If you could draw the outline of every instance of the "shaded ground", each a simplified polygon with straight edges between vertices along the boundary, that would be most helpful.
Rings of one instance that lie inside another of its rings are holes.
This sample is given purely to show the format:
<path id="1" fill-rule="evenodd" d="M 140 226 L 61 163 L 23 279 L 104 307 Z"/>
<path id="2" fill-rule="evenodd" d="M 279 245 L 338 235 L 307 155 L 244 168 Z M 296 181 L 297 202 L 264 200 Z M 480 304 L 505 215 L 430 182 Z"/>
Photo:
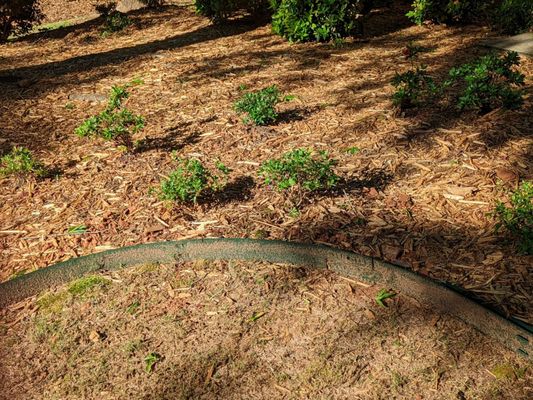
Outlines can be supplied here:
<path id="1" fill-rule="evenodd" d="M 200 261 L 176 266 L 142 266 L 104 276 L 86 278 L 3 311 L 0 341 L 1 398 L 194 399 L 306 399 L 528 399 L 533 393 L 532 366 L 453 318 L 436 315 L 402 294 L 386 301 L 389 307 L 378 306 L 374 299 L 379 289 L 325 272 L 265 263 L 208 262 Z"/>
<path id="2" fill-rule="evenodd" d="M 238 21 L 226 27 L 213 26 L 186 7 L 169 7 L 160 12 L 132 12 L 133 25 L 124 33 L 102 39 L 99 19 L 45 33 L 32 35 L 0 47 L 0 153 L 15 145 L 26 145 L 45 163 L 63 170 L 59 178 L 37 182 L 12 178 L 0 180 L 0 278 L 103 249 L 151 241 L 207 236 L 279 238 L 298 241 L 326 243 L 397 263 L 425 275 L 456 284 L 503 313 L 533 322 L 532 257 L 518 255 L 512 243 L 493 233 L 494 222 L 488 214 L 500 197 L 520 179 L 533 179 L 533 153 L 531 100 L 529 96 L 522 112 L 497 111 L 483 116 L 458 112 L 447 104 L 423 108 L 418 112 L 399 117 L 390 105 L 391 76 L 412 66 L 402 55 L 402 48 L 413 40 L 434 50 L 419 57 L 437 79 L 444 77 L 451 66 L 488 51 L 475 44 L 489 35 L 486 28 L 412 27 L 402 18 L 391 18 L 405 10 L 399 5 L 400 10 L 379 10 L 367 26 L 366 35 L 336 47 L 329 44 L 289 44 L 270 33 L 270 27 L 259 22 Z M 283 195 L 263 186 L 256 174 L 259 163 L 294 148 L 304 146 L 326 151 L 339 160 L 338 172 L 350 183 L 340 191 L 304 199 Z M 69 100 L 73 93 L 106 94 L 112 85 L 126 83 L 139 76 L 146 82 L 133 90 L 127 106 L 146 117 L 147 127 L 136 139 L 144 140 L 144 149 L 136 154 L 125 154 L 109 143 L 78 138 L 71 132 L 83 119 L 100 111 L 104 104 Z M 172 149 L 181 157 L 194 156 L 209 164 L 219 159 L 232 169 L 233 183 L 221 196 L 195 206 L 168 207 L 149 192 L 173 169 Z M 282 121 L 273 127 L 260 128 L 245 127 L 231 108 L 243 85 L 257 89 L 276 83 L 283 92 L 295 95 L 297 100 L 281 105 Z M 68 227 L 85 224 L 89 232 L 81 236 L 67 235 Z M 533 61 L 523 58 L 521 69 L 531 83 Z M 344 151 L 355 145 L 362 151 L 354 156 Z"/>

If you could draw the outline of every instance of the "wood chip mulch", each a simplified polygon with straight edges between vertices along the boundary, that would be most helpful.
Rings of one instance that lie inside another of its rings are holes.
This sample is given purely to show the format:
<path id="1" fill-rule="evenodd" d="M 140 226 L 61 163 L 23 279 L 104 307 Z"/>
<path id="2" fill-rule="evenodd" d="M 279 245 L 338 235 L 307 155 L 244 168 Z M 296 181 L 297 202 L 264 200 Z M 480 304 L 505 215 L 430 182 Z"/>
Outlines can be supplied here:
<path id="1" fill-rule="evenodd" d="M 398 115 L 391 105 L 391 77 L 412 67 L 401 51 L 412 40 L 433 50 L 419 56 L 435 79 L 443 79 L 451 66 L 488 52 L 475 44 L 490 34 L 486 28 L 416 27 L 390 18 L 387 10 L 375 14 L 375 22 L 364 38 L 356 38 L 338 46 L 327 44 L 290 44 L 271 33 L 270 26 L 238 22 L 227 26 L 212 26 L 189 7 L 173 7 L 158 12 L 142 11 L 131 13 L 134 25 L 121 34 L 102 39 L 99 19 L 51 32 L 31 35 L 0 47 L 0 153 L 16 145 L 26 146 L 47 165 L 62 171 L 57 179 L 40 180 L 13 178 L 0 179 L 0 279 L 74 257 L 116 247 L 154 241 L 201 237 L 253 237 L 323 243 L 392 261 L 422 274 L 459 286 L 487 304 L 524 321 L 533 322 L 533 257 L 520 255 L 503 234 L 494 234 L 494 220 L 488 213 L 520 180 L 533 179 L 532 94 L 528 84 L 525 107 L 519 111 L 497 110 L 483 116 L 458 112 L 451 105 L 424 106 L 408 115 Z M 337 171 L 349 182 L 337 193 L 323 193 L 305 198 L 281 194 L 261 184 L 256 172 L 261 162 L 297 147 L 326 150 L 339 161 Z M 112 85 L 124 84 L 139 76 L 145 83 L 132 89 L 126 106 L 146 117 L 147 126 L 136 139 L 144 140 L 143 150 L 132 154 L 122 152 L 111 143 L 77 137 L 72 130 L 86 118 L 103 110 L 102 101 L 83 101 L 81 94 L 106 95 Z M 218 158 L 233 170 L 230 185 L 219 195 L 194 206 L 168 206 L 150 192 L 173 168 L 172 150 L 182 157 L 196 157 L 211 166 Z M 231 108 L 243 85 L 255 90 L 275 83 L 284 93 L 296 95 L 296 100 L 280 105 L 281 122 L 273 126 L 258 128 L 245 126 Z M 523 57 L 521 69 L 530 84 L 533 73 L 533 60 Z M 85 224 L 88 233 L 69 236 L 68 227 Z M 357 145 L 361 152 L 352 156 L 345 149 Z"/>

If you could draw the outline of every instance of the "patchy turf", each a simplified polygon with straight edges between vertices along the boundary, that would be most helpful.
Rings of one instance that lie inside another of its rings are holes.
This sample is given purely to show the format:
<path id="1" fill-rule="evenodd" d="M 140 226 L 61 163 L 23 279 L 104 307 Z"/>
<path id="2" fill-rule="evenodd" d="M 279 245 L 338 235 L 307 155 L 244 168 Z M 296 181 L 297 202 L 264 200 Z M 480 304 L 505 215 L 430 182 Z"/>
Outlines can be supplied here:
<path id="1" fill-rule="evenodd" d="M 46 165 L 62 171 L 57 179 L 39 180 L 11 178 L 0 180 L 0 280 L 20 271 L 35 269 L 69 258 L 110 248 L 151 241 L 208 236 L 279 238 L 297 241 L 325 243 L 398 263 L 421 274 L 455 284 L 504 313 L 533 322 L 532 257 L 520 255 L 506 236 L 494 234 L 494 220 L 487 214 L 520 179 L 533 179 L 533 150 L 530 85 L 533 68 L 531 59 L 523 58 L 521 69 L 528 83 L 525 107 L 520 111 L 495 111 L 482 116 L 457 110 L 445 104 L 423 106 L 418 112 L 399 116 L 391 104 L 391 77 L 412 67 L 403 52 L 411 40 L 430 50 L 418 56 L 433 77 L 443 79 L 451 66 L 488 52 L 477 44 L 491 34 L 483 27 L 412 26 L 401 16 L 403 4 L 395 2 L 395 10 L 376 10 L 364 36 L 338 44 L 290 44 L 270 33 L 270 25 L 240 20 L 226 26 L 213 26 L 187 6 L 170 6 L 158 12 L 141 10 L 129 14 L 133 24 L 120 33 L 102 38 L 102 18 L 32 35 L 0 46 L 0 153 L 16 145 L 26 146 Z M 339 161 L 335 172 L 346 180 L 339 190 L 319 193 L 313 196 L 285 195 L 263 184 L 257 173 L 260 164 L 298 146 L 324 150 Z M 132 88 L 126 107 L 146 118 L 146 127 L 133 138 L 142 144 L 136 153 L 127 153 L 108 142 L 77 137 L 72 131 L 85 119 L 102 111 L 110 86 L 124 84 L 140 77 L 145 84 Z M 176 167 L 172 151 L 179 157 L 196 157 L 210 166 L 218 159 L 233 170 L 227 188 L 197 204 L 172 207 L 160 201 L 152 189 Z M 295 99 L 279 105 L 280 121 L 271 127 L 245 126 L 232 107 L 245 86 L 254 91 L 274 84 Z M 75 18 L 78 1 L 63 12 L 55 5 L 57 19 Z M 86 226 L 84 234 L 70 234 L 71 226 Z"/>
<path id="2" fill-rule="evenodd" d="M 528 399 L 533 387 L 532 365 L 455 319 L 434 314 L 402 293 L 383 299 L 381 287 L 371 287 L 327 272 L 263 263 L 197 261 L 176 266 L 140 266 L 109 275 L 85 278 L 2 311 L 0 350 L 2 379 L 0 392 L 4 398 L 199 399 L 235 399 L 252 398 L 275 399 L 327 398 L 346 399 Z M 82 298 L 77 288 L 86 287 Z"/>

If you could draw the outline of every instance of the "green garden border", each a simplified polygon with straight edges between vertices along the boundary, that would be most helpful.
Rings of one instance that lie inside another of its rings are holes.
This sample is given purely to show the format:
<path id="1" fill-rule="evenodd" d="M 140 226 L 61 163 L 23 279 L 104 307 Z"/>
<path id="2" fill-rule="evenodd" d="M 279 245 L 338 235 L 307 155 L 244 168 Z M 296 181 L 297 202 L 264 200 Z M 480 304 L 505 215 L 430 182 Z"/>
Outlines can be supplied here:
<path id="1" fill-rule="evenodd" d="M 304 244 L 280 241 L 220 238 L 222 239 L 198 239 L 144 244 L 107 251 L 68 260 L 18 277 L 0 284 L 0 308 L 40 293 L 50 288 L 98 271 L 113 270 L 133 265 L 152 263 L 172 263 L 190 261 L 198 259 L 215 260 L 243 260 L 264 261 L 299 265 L 317 269 L 328 269 L 346 277 L 350 277 L 373 284 L 378 283 L 414 298 L 422 304 L 440 312 L 452 315 L 471 325 L 484 334 L 500 342 L 506 347 L 533 361 L 533 327 L 516 321 L 509 320 L 482 306 L 452 288 L 423 277 L 400 267 L 369 257 L 320 245 Z"/>

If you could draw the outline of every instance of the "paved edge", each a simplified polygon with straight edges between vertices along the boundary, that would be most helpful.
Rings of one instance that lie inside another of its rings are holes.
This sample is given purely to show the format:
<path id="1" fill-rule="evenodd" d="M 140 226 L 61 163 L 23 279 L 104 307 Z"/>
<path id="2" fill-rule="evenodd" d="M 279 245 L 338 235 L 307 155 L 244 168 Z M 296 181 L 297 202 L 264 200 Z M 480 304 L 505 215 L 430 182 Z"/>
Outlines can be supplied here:
<path id="1" fill-rule="evenodd" d="M 68 260 L 18 277 L 0 284 L 0 309 L 40 293 L 52 287 L 67 283 L 88 274 L 100 271 L 120 269 L 129 266 L 150 263 L 172 263 L 190 261 L 198 259 L 215 260 L 239 260 L 262 261 L 299 265 L 317 269 L 327 269 L 335 272 L 342 276 L 353 278 L 373 284 L 383 284 L 415 299 L 425 306 L 458 318 L 528 359 L 533 361 L 533 326 L 506 319 L 463 295 L 455 289 L 416 274 L 403 268 L 366 256 L 325 246 L 281 241 L 221 238 L 219 239 L 197 239 L 143 244 L 106 251 Z"/>

